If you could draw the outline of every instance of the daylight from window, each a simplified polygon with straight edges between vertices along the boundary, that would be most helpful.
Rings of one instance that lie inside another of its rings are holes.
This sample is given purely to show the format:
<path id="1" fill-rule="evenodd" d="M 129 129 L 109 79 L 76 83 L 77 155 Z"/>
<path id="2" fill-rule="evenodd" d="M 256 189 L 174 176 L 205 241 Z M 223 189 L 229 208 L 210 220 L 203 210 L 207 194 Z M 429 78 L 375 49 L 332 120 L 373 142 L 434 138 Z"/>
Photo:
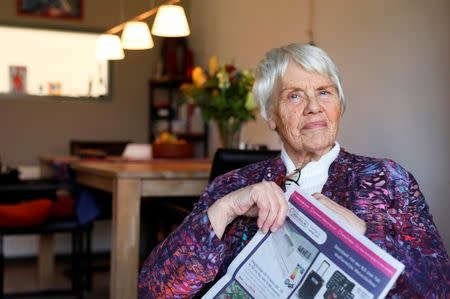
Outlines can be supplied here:
<path id="1" fill-rule="evenodd" d="M 4 26 L 0 26 L 0 39 L 2 43 L 0 50 L 0 94 L 25 94 L 41 96 L 88 97 L 97 98 L 106 96 L 109 90 L 108 65 L 107 61 L 98 61 L 95 56 L 95 48 L 96 40 L 99 34 L 91 33 L 51 30 L 23 28 Z"/>

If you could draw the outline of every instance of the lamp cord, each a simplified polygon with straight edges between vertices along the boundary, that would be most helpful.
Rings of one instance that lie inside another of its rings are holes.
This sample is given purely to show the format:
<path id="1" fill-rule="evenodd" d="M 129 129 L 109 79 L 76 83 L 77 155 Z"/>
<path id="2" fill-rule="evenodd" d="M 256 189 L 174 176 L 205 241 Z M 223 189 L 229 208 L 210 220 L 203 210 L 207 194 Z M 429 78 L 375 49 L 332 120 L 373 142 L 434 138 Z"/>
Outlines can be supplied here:
<path id="1" fill-rule="evenodd" d="M 315 45 L 314 42 L 313 30 L 314 20 L 314 0 L 310 0 L 309 3 L 309 27 L 308 31 L 309 43 L 311 45 Z"/>
<path id="2" fill-rule="evenodd" d="M 124 7 L 123 0 L 119 0 L 119 10 L 120 8 L 119 15 L 119 22 L 123 22 L 124 18 Z"/>
<path id="3" fill-rule="evenodd" d="M 109 34 L 115 34 L 119 32 L 124 28 L 125 24 L 129 21 L 142 21 L 146 19 L 156 13 L 159 7 L 159 6 L 164 5 L 172 5 L 177 3 L 181 1 L 179 0 L 169 0 L 165 2 L 165 3 L 153 8 L 150 9 L 145 12 L 138 15 L 126 21 L 119 20 L 123 23 L 121 23 L 111 28 L 104 33 Z M 120 4 L 122 7 L 122 1 L 124 0 L 120 0 Z"/>

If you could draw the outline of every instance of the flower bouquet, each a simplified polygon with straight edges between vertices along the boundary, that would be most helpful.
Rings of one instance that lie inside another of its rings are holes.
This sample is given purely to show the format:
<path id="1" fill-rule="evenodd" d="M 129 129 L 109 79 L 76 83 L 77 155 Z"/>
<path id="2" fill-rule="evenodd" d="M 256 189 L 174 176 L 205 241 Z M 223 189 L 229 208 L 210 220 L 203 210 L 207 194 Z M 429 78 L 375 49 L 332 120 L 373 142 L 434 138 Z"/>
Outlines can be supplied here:
<path id="1" fill-rule="evenodd" d="M 205 120 L 213 120 L 216 122 L 224 148 L 237 148 L 239 144 L 239 137 L 241 128 L 244 123 L 255 118 L 255 112 L 257 107 L 251 91 L 254 80 L 253 74 L 248 70 L 238 70 L 232 65 L 223 65 L 219 67 L 217 59 L 214 55 L 210 60 L 208 74 L 200 67 L 195 67 L 192 72 L 192 84 L 184 84 L 180 87 L 188 102 L 197 105 L 200 109 Z"/>

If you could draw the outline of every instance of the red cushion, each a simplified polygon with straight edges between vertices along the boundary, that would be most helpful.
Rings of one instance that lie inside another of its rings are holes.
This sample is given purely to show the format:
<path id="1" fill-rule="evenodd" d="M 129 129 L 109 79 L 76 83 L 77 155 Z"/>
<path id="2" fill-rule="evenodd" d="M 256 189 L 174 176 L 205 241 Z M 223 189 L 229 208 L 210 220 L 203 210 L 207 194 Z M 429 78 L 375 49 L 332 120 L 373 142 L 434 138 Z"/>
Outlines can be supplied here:
<path id="1" fill-rule="evenodd" d="M 53 204 L 50 214 L 52 218 L 65 218 L 72 217 L 76 214 L 74 214 L 75 201 L 71 195 L 69 194 L 63 193 L 65 194 L 58 194 L 58 196 L 56 200 Z"/>
<path id="2" fill-rule="evenodd" d="M 52 200 L 48 199 L 37 199 L 28 201 L 17 204 L 0 204 L 0 227 L 8 228 L 12 228 L 33 226 L 41 224 L 48 219 L 52 208 L 53 204 Z"/>

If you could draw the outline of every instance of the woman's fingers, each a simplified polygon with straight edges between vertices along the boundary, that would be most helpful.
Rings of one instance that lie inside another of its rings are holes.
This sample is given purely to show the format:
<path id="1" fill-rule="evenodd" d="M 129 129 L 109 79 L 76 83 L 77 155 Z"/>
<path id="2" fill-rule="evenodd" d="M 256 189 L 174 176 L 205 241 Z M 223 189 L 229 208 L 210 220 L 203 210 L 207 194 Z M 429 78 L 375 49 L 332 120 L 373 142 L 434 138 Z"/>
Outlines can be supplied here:
<path id="1" fill-rule="evenodd" d="M 267 225 L 266 223 L 273 208 L 271 202 L 269 193 L 270 189 L 269 183 L 265 181 L 254 185 L 250 187 L 249 192 L 245 198 L 249 206 L 256 209 L 257 213 L 255 216 L 257 217 L 257 226 L 262 229 Z M 245 212 L 245 215 L 249 216 L 253 216 L 252 213 Z"/>
<path id="2" fill-rule="evenodd" d="M 257 223 L 264 233 L 268 232 L 269 230 L 276 231 L 280 227 L 279 223 L 284 223 L 284 219 L 286 215 L 284 211 L 287 211 L 287 204 L 282 192 L 278 185 L 272 182 L 262 182 L 260 186 L 260 193 L 256 194 L 256 204 L 258 208 L 258 218 Z"/>
<path id="3" fill-rule="evenodd" d="M 287 212 L 287 202 L 280 187 L 273 182 L 267 181 L 248 186 L 230 193 L 217 201 L 209 208 L 207 213 L 213 228 L 219 238 L 221 238 L 226 227 L 238 216 L 244 215 L 251 217 L 257 217 L 257 225 L 264 232 L 272 231 L 273 232 L 283 225 Z"/>
<path id="4" fill-rule="evenodd" d="M 275 222 L 271 228 L 271 231 L 274 232 L 281 227 L 284 223 L 287 215 L 288 209 L 288 205 L 287 201 L 284 197 L 284 195 L 281 189 L 279 187 L 276 191 L 278 194 L 278 198 L 280 198 L 280 207 Z"/>
<path id="5" fill-rule="evenodd" d="M 265 233 L 269 231 L 274 232 L 283 225 L 287 214 L 288 204 L 280 187 L 273 182 L 264 181 L 259 183 L 234 191 L 216 202 L 208 209 L 208 213 L 212 226 L 219 238 L 221 238 L 226 226 L 234 220 L 237 216 L 244 215 L 251 217 L 257 217 L 257 226 Z M 351 211 L 341 206 L 324 195 L 316 192 L 313 196 L 315 198 L 353 227 L 360 233 L 364 234 L 367 228 L 366 223 Z"/>
<path id="6" fill-rule="evenodd" d="M 259 228 L 263 229 L 264 226 L 266 222 L 270 212 L 272 208 L 271 209 L 270 201 L 259 195 L 256 199 L 256 204 L 258 212 L 257 224 Z"/>
<path id="7" fill-rule="evenodd" d="M 365 221 L 356 216 L 353 212 L 346 208 L 333 201 L 324 195 L 320 193 L 314 193 L 312 196 L 320 202 L 329 209 L 338 215 L 342 219 L 362 234 L 366 233 L 367 225 Z"/>
<path id="8" fill-rule="evenodd" d="M 260 213 L 258 216 L 258 221 L 263 225 L 259 226 L 264 233 L 268 232 L 275 220 L 276 219 L 279 208 L 279 207 L 278 203 L 276 199 L 271 198 L 270 200 L 263 200 L 262 202 L 266 203 L 265 207 L 267 207 L 267 212 L 266 209 L 259 209 Z M 267 194 L 267 197 L 271 196 L 271 194 Z"/>
<path id="9" fill-rule="evenodd" d="M 288 204 L 281 189 L 274 183 L 272 183 L 274 188 L 272 188 L 273 193 L 272 197 L 276 199 L 276 205 L 277 211 L 273 220 L 270 225 L 270 229 L 273 233 L 274 232 L 283 225 L 286 217 L 288 208 Z"/>
<path id="10" fill-rule="evenodd" d="M 328 208 L 335 212 L 339 214 L 342 214 L 345 209 L 346 211 L 346 209 L 330 199 L 324 195 L 320 193 L 314 193 L 312 196 L 317 200 L 319 201 Z"/>

